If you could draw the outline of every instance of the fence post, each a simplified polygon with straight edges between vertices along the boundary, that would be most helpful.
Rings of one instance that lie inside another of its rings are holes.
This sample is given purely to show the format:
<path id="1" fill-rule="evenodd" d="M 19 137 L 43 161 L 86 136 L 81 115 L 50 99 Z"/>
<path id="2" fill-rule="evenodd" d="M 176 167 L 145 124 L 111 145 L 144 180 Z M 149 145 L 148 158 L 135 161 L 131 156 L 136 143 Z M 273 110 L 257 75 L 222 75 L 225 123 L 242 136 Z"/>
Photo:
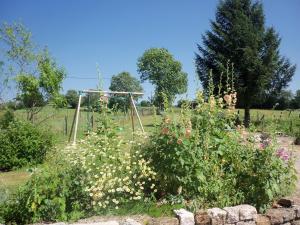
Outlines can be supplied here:
<path id="1" fill-rule="evenodd" d="M 66 132 L 64 132 L 67 137 L 68 133 L 68 118 L 65 114 L 64 121 L 65 119 L 65 123 L 64 130 Z"/>

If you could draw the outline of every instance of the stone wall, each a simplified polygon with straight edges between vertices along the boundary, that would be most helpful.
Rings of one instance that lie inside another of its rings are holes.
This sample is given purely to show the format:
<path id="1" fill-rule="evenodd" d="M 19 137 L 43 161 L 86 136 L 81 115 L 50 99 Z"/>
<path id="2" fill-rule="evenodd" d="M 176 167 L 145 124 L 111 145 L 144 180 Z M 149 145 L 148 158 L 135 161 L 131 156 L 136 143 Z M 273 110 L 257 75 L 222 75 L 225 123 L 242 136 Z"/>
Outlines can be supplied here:
<path id="1" fill-rule="evenodd" d="M 176 217 L 172 217 L 152 218 L 148 216 L 111 217 L 110 218 L 104 217 L 85 219 L 69 225 L 145 225 L 143 224 L 152 225 L 300 225 L 300 204 L 295 204 L 291 199 L 282 199 L 264 214 L 258 214 L 256 208 L 247 204 L 230 207 L 226 207 L 222 209 L 218 208 L 213 208 L 206 210 L 199 210 L 194 214 L 184 209 L 174 210 Z M 58 223 L 55 225 L 67 225 L 67 223 Z"/>
<path id="2" fill-rule="evenodd" d="M 300 225 L 300 205 L 296 205 L 292 200 L 286 199 L 282 199 L 278 201 L 278 204 L 274 205 L 276 207 L 270 209 L 264 214 L 258 214 L 256 209 L 250 205 L 240 205 L 232 207 L 226 207 L 222 209 L 218 208 L 213 208 L 206 210 L 200 210 L 194 214 L 194 218 L 192 218 L 191 213 L 184 210 L 175 210 L 176 215 L 179 219 L 180 224 L 185 225 L 247 225 Z M 182 217 L 186 218 L 183 220 L 180 218 Z M 188 216 L 189 220 L 186 220 Z"/>

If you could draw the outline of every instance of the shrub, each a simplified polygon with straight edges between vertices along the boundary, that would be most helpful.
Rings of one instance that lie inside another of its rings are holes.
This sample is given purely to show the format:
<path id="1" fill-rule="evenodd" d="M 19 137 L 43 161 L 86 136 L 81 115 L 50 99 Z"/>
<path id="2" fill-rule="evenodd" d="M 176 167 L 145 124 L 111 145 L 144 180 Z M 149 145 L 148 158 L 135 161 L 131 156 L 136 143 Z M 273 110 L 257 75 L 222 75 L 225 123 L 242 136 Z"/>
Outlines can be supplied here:
<path id="1" fill-rule="evenodd" d="M 22 167 L 29 164 L 37 164 L 43 162 L 47 152 L 52 148 L 53 142 L 52 136 L 47 131 L 47 133 L 36 127 L 31 123 L 18 120 L 10 122 L 6 129 L 2 128 L 0 130 L 0 170 L 8 170 Z"/>
<path id="2" fill-rule="evenodd" d="M 158 197 L 164 197 L 169 194 L 181 196 L 197 205 L 221 207 L 243 203 L 252 204 L 263 211 L 273 199 L 284 194 L 294 185 L 295 175 L 293 168 L 293 160 L 279 157 L 276 151 L 276 147 L 269 141 L 267 145 L 264 141 L 258 145 L 251 137 L 247 141 L 234 127 L 234 104 L 236 100 L 235 93 L 226 95 L 222 98 L 216 98 L 211 95 L 206 102 L 201 92 L 198 96 L 198 105 L 193 112 L 183 108 L 180 118 L 171 118 L 166 116 L 158 128 L 150 138 L 143 151 L 144 158 L 150 162 L 150 166 L 157 174 L 157 181 Z"/>
<path id="3" fill-rule="evenodd" d="M 79 143 L 76 148 L 69 148 L 67 155 L 73 165 L 84 169 L 86 175 L 82 181 L 85 185 L 85 190 L 92 199 L 91 203 L 96 210 L 100 211 L 109 208 L 113 208 L 118 209 L 120 205 L 133 201 L 143 200 L 145 197 L 145 191 L 149 192 L 154 191 L 155 187 L 154 180 L 155 174 L 148 165 L 150 163 L 143 159 L 140 153 L 142 144 L 138 141 L 126 141 L 117 135 L 116 127 L 112 126 L 112 122 L 109 122 L 104 119 L 98 129 L 98 134 L 93 133 Z M 133 145 L 137 147 L 132 148 Z"/>
<path id="4" fill-rule="evenodd" d="M 59 221 L 73 219 L 78 219 L 84 215 L 89 209 L 89 205 L 90 199 L 87 193 L 83 191 L 81 180 L 82 172 L 79 168 L 71 166 L 67 161 L 59 159 L 34 171 L 29 181 L 24 186 L 20 188 L 16 195 L 2 206 L 2 216 L 6 223 L 11 223 L 24 224 L 42 221 Z"/>
<path id="5" fill-rule="evenodd" d="M 0 115 L 0 130 L 1 128 L 3 129 L 7 128 L 10 122 L 14 121 L 15 117 L 14 118 L 14 114 L 12 110 L 5 110 L 3 114 Z"/>

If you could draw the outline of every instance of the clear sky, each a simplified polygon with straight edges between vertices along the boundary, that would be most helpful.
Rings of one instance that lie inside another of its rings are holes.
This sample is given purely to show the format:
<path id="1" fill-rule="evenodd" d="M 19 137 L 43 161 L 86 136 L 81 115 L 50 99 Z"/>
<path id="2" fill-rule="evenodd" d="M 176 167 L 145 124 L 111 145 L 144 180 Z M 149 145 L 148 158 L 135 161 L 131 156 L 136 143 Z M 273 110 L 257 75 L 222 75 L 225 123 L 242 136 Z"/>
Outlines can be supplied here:
<path id="1" fill-rule="evenodd" d="M 194 98 L 195 89 L 202 87 L 195 74 L 194 60 L 197 43 L 201 43 L 201 36 L 210 26 L 210 20 L 214 19 L 217 4 L 217 0 L 113 0 L 18 0 L 0 0 L 0 22 L 7 22 L 20 21 L 32 32 L 34 41 L 41 47 L 47 45 L 52 55 L 66 70 L 68 76 L 92 78 L 97 76 L 96 66 L 98 62 L 104 81 L 104 88 L 108 89 L 111 76 L 123 71 L 127 71 L 138 78 L 136 63 L 145 50 L 151 47 L 166 47 L 183 65 L 183 70 L 188 73 L 189 84 L 188 89 L 188 98 Z M 300 89 L 300 24 L 300 0 L 263 0 L 267 25 L 275 27 L 282 39 L 280 50 L 282 54 L 298 65 L 294 78 L 290 85 L 290 90 Z M 67 78 L 63 83 L 64 91 L 71 89 L 96 88 L 97 80 L 91 79 L 81 79 Z M 150 84 L 143 84 L 146 97 L 150 96 L 153 89 Z"/>

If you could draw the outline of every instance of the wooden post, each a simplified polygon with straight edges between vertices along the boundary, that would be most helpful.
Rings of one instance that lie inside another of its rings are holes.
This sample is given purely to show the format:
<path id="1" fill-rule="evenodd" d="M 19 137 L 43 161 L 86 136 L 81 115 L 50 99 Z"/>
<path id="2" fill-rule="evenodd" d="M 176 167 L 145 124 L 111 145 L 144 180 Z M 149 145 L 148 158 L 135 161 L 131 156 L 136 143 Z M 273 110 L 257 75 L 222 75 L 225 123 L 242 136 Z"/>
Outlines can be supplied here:
<path id="1" fill-rule="evenodd" d="M 75 120 L 77 115 L 77 111 L 76 109 L 73 117 L 71 128 L 70 131 L 69 138 L 68 142 L 72 141 L 71 140 L 74 128 Z"/>
<path id="2" fill-rule="evenodd" d="M 130 108 L 131 119 L 132 125 L 132 130 L 134 133 L 134 120 L 133 107 L 132 103 L 131 101 Z"/>
<path id="3" fill-rule="evenodd" d="M 131 94 L 130 93 L 131 102 L 132 106 L 133 106 L 138 119 L 140 126 L 142 130 L 143 133 L 144 131 L 144 129 L 139 115 L 137 109 L 135 105 L 134 100 Z"/>
<path id="4" fill-rule="evenodd" d="M 80 109 L 82 94 L 80 93 L 77 107 L 76 114 L 75 127 L 73 139 L 73 145 L 76 145 L 76 142 L 77 132 L 79 119 Z"/>
<path id="5" fill-rule="evenodd" d="M 64 126 L 65 130 L 65 134 L 67 137 L 68 131 L 68 120 L 66 114 L 64 118 L 65 120 L 65 128 Z"/>

